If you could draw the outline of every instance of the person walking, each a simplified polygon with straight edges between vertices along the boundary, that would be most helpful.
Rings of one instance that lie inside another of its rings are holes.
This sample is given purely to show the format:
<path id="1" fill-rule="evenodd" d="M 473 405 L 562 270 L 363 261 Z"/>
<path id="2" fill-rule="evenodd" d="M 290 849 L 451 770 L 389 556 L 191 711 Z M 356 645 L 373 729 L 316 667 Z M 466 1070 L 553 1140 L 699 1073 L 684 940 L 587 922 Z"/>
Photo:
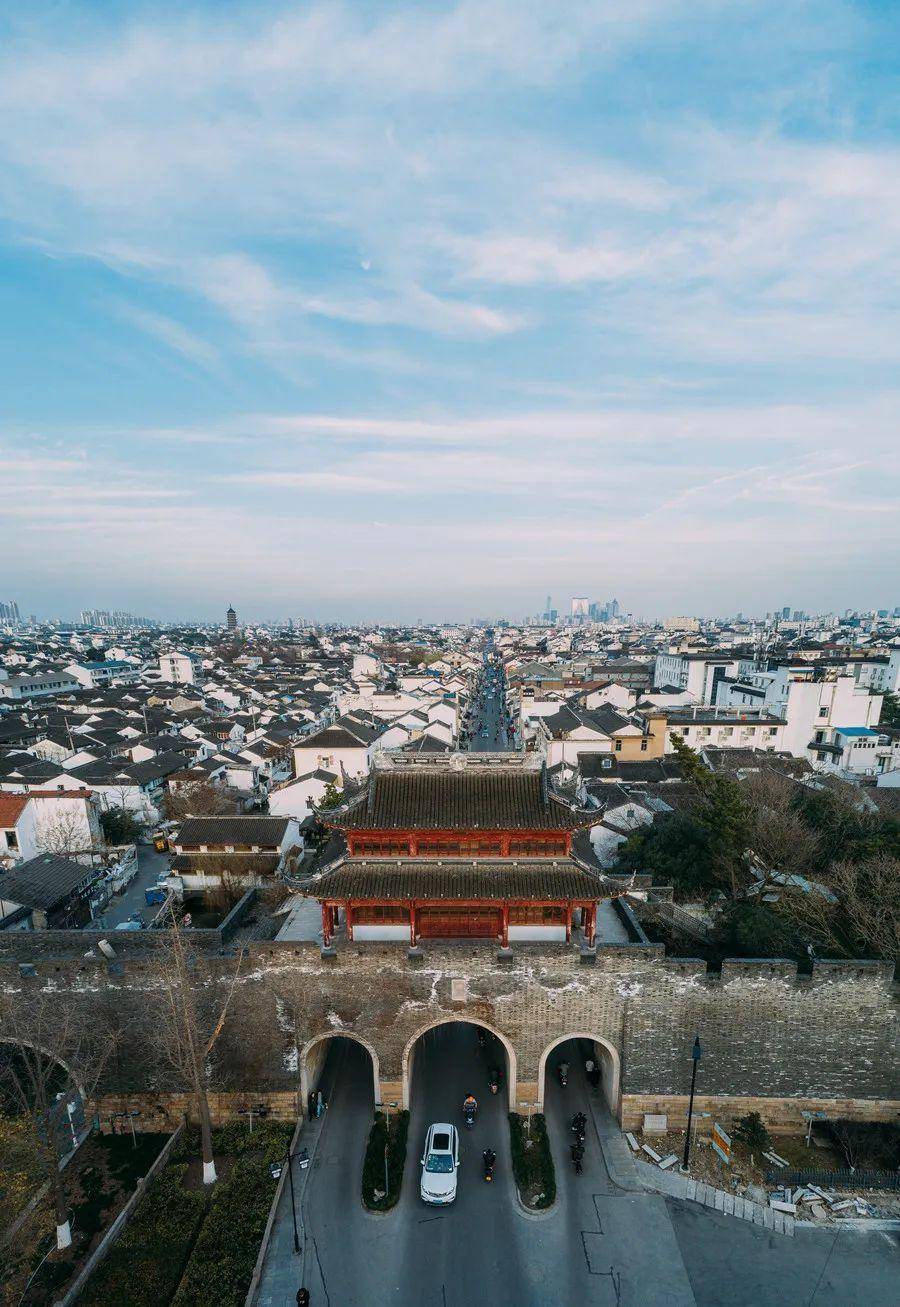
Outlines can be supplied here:
<path id="1" fill-rule="evenodd" d="M 297 1290 L 296 1299 L 297 1307 L 309 1307 L 310 1301 L 310 1295 L 308 1289 L 301 1287 Z"/>

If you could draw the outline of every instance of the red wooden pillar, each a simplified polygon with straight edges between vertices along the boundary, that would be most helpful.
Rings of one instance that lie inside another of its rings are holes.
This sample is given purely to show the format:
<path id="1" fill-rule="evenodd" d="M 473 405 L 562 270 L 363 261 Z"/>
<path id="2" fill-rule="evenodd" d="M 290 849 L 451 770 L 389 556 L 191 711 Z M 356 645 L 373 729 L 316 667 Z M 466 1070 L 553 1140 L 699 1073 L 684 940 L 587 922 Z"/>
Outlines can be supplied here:
<path id="1" fill-rule="evenodd" d="M 594 947 L 596 935 L 596 903 L 585 905 L 585 922 L 584 933 L 588 947 Z"/>
<path id="2" fill-rule="evenodd" d="M 353 938 L 353 928 L 352 907 L 349 901 L 345 909 L 346 923 L 347 939 L 352 942 Z"/>
<path id="3" fill-rule="evenodd" d="M 416 857 L 418 853 L 417 839 L 414 835 L 410 835 L 409 840 L 409 856 Z"/>
<path id="4" fill-rule="evenodd" d="M 573 910 L 571 902 L 566 904 L 566 942 L 571 942 L 572 917 Z"/>
<path id="5" fill-rule="evenodd" d="M 415 903 L 411 903 L 409 909 L 410 941 L 411 948 L 416 946 L 416 930 L 417 926 L 416 917 L 416 907 Z"/>
<path id="6" fill-rule="evenodd" d="M 502 832 L 500 841 L 501 845 L 501 856 L 506 857 L 510 857 L 510 834 L 507 832 Z"/>
<path id="7" fill-rule="evenodd" d="M 504 902 L 502 907 L 501 945 L 505 949 L 509 947 L 508 933 L 509 921 L 509 905 Z"/>
<path id="8" fill-rule="evenodd" d="M 327 947 L 330 944 L 332 935 L 331 926 L 331 909 L 328 904 L 323 903 L 321 908 L 322 914 L 322 923 L 323 945 Z"/>

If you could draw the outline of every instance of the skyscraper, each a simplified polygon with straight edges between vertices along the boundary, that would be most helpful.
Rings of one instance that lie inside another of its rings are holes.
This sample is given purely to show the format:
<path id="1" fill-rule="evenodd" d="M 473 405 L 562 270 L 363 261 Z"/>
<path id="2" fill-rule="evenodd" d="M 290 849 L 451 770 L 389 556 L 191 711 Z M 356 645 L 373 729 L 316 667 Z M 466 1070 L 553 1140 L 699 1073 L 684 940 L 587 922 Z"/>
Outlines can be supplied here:
<path id="1" fill-rule="evenodd" d="M 226 625 L 228 630 L 232 631 L 237 629 L 237 616 L 235 610 L 230 606 L 227 611 L 226 618 Z"/>
<path id="2" fill-rule="evenodd" d="M 573 597 L 571 601 L 571 618 L 575 621 L 583 621 L 588 617 L 589 611 L 589 601 L 587 597 Z"/>

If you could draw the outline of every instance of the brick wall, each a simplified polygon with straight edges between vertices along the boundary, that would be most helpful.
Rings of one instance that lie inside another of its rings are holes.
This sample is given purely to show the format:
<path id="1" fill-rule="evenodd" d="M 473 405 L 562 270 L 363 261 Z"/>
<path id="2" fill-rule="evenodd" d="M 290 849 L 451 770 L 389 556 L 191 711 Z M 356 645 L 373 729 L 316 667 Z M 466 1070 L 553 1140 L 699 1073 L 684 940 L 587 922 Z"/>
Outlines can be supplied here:
<path id="1" fill-rule="evenodd" d="M 578 951 L 537 945 L 517 945 L 510 960 L 499 961 L 494 947 L 477 942 L 429 943 L 418 960 L 394 943 L 340 946 L 333 958 L 322 958 L 315 944 L 253 943 L 244 959 L 227 1026 L 215 1049 L 212 1071 L 218 1113 L 225 1119 L 243 1095 L 276 1103 L 290 1116 L 297 1096 L 310 1088 L 302 1049 L 320 1036 L 347 1033 L 357 1037 L 375 1053 L 382 1098 L 390 1102 L 403 1099 L 410 1045 L 419 1033 L 445 1019 L 480 1020 L 503 1037 L 516 1057 L 516 1099 L 540 1100 L 542 1056 L 553 1041 L 578 1032 L 605 1042 L 612 1065 L 621 1061 L 622 1112 L 632 1123 L 644 1103 L 671 1103 L 674 1114 L 689 1085 L 691 1043 L 698 1032 L 704 1049 L 698 1086 L 711 1100 L 765 1100 L 776 1114 L 782 1102 L 852 1103 L 857 1114 L 900 1106 L 897 999 L 888 963 L 819 963 L 810 977 L 798 977 L 794 964 L 768 960 L 725 962 L 720 975 L 708 973 L 703 962 L 663 957 L 659 946 L 601 946 L 592 965 L 584 965 Z M 34 951 L 35 975 L 20 976 L 18 967 L 0 957 L 0 982 L 18 991 L 24 1004 L 49 985 L 73 995 L 99 1022 L 113 1009 L 124 1027 L 124 1042 L 97 1092 L 106 1100 L 138 1094 L 174 1122 L 190 1103 L 151 1056 L 147 1030 L 153 1019 L 152 967 L 138 954 L 120 957 L 112 970 L 100 959 L 54 960 Z M 235 958 L 218 948 L 206 964 L 224 985 L 235 966 Z M 314 1075 L 324 1044 L 317 1043 L 309 1069 Z"/>

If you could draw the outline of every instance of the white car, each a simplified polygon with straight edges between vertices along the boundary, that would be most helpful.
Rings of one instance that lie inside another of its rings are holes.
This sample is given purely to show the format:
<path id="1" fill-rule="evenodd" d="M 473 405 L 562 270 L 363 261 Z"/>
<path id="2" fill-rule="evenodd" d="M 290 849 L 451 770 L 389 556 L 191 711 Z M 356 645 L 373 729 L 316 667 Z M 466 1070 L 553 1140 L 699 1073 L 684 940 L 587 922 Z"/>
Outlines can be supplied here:
<path id="1" fill-rule="evenodd" d="M 425 1145 L 421 1161 L 422 1171 L 420 1193 L 423 1202 L 435 1205 L 444 1205 L 454 1202 L 457 1190 L 457 1172 L 459 1165 L 459 1142 L 457 1129 L 452 1124 L 436 1123 L 430 1126 L 426 1134 Z"/>

